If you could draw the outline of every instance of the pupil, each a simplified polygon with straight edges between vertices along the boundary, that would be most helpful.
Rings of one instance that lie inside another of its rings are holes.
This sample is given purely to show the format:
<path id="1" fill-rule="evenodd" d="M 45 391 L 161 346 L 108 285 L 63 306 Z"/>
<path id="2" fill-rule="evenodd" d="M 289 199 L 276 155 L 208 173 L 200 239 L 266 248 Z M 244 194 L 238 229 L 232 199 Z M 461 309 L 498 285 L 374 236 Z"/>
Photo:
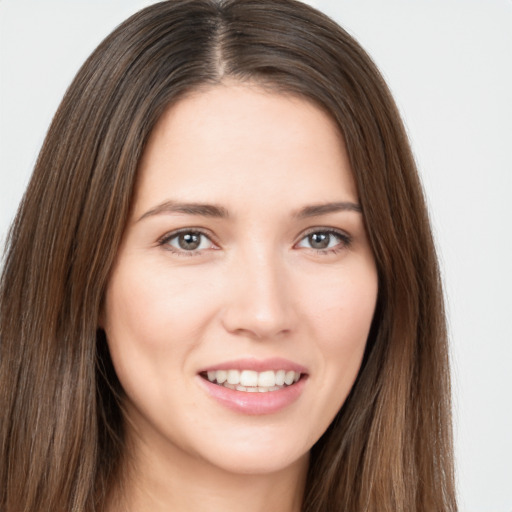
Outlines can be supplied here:
<path id="1" fill-rule="evenodd" d="M 198 248 L 200 244 L 200 234 L 194 233 L 188 233 L 184 234 L 181 234 L 178 239 L 180 248 L 186 250 L 193 250 Z"/>
<path id="2" fill-rule="evenodd" d="M 328 247 L 329 245 L 330 239 L 330 235 L 327 233 L 314 233 L 310 235 L 309 236 L 309 241 L 312 247 L 316 249 L 324 249 Z"/>

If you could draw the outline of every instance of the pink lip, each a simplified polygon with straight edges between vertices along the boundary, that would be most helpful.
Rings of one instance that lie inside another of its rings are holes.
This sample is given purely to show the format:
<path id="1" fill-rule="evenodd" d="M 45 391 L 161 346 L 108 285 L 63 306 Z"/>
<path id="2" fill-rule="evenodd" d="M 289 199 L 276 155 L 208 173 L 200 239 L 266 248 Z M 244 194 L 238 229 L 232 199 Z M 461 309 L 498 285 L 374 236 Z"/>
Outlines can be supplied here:
<path id="1" fill-rule="evenodd" d="M 247 415 L 262 415 L 276 413 L 284 409 L 300 398 L 308 379 L 306 367 L 283 358 L 272 358 L 261 360 L 253 358 L 247 358 L 223 362 L 201 369 L 197 376 L 200 385 L 209 396 L 230 410 Z M 300 372 L 302 374 L 299 381 L 276 391 L 262 392 L 249 392 L 233 390 L 209 381 L 201 375 L 209 371 L 222 370 L 250 370 L 261 372 L 268 370 L 276 371 L 280 370 Z"/>
<path id="2" fill-rule="evenodd" d="M 278 371 L 279 370 L 292 371 L 299 372 L 303 374 L 307 374 L 307 369 L 303 366 L 286 359 L 280 358 L 272 358 L 261 360 L 253 358 L 230 360 L 201 369 L 198 373 L 202 373 L 210 371 L 221 370 L 228 370 L 232 369 L 239 370 L 251 370 L 261 372 L 268 370 Z"/>
<path id="3" fill-rule="evenodd" d="M 198 375 L 199 383 L 208 394 L 211 397 L 230 410 L 247 415 L 262 415 L 276 413 L 286 408 L 298 399 L 303 391 L 308 377 L 303 375 L 297 383 L 285 387 L 277 391 L 261 392 L 248 392 L 232 390 L 221 385 L 215 384 Z"/>

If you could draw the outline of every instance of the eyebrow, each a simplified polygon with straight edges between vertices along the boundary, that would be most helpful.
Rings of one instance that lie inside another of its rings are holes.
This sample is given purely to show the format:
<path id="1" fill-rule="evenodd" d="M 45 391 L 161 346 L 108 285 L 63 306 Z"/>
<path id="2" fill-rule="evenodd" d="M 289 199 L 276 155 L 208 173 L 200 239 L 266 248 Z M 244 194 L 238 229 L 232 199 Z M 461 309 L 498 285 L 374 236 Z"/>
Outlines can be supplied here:
<path id="1" fill-rule="evenodd" d="M 137 221 L 138 222 L 148 217 L 167 213 L 171 214 L 175 213 L 179 214 L 194 215 L 215 218 L 229 218 L 229 213 L 226 208 L 214 204 L 196 203 L 182 203 L 170 200 L 158 205 L 144 213 Z M 361 213 L 362 211 L 361 206 L 356 203 L 345 201 L 337 202 L 325 203 L 307 206 L 294 213 L 293 216 L 299 219 L 303 219 L 343 211 L 351 211 Z"/>
<path id="2" fill-rule="evenodd" d="M 229 213 L 224 207 L 212 204 L 194 203 L 182 203 L 174 201 L 167 201 L 149 210 L 140 217 L 137 221 L 138 222 L 148 217 L 161 214 L 168 213 L 173 214 L 171 213 L 194 215 L 217 218 L 225 218 L 229 217 Z"/>
<path id="3" fill-rule="evenodd" d="M 304 207 L 294 214 L 295 217 L 302 219 L 319 216 L 331 213 L 334 213 L 342 211 L 351 211 L 359 213 L 362 213 L 362 209 L 359 204 L 347 201 L 340 201 L 342 202 L 321 203 L 323 204 L 312 205 Z"/>

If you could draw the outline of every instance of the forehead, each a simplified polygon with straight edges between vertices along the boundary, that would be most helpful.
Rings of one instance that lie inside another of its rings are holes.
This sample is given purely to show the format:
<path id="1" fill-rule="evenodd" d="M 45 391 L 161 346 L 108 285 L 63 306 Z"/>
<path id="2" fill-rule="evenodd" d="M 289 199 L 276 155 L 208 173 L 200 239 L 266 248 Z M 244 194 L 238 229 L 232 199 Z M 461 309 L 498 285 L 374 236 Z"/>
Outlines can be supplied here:
<path id="1" fill-rule="evenodd" d="M 358 200 L 343 138 L 335 122 L 321 109 L 309 101 L 299 97 L 268 91 L 254 85 L 241 84 L 217 85 L 197 92 L 184 98 L 169 108 L 160 119 L 151 135 L 140 163 L 135 209 L 145 208 L 149 203 L 164 199 L 170 194 L 178 200 L 214 201 L 240 206 L 251 196 L 258 193 L 261 200 L 287 203 L 294 197 L 297 201 L 309 201 L 309 195 L 314 202 L 347 199 Z"/>

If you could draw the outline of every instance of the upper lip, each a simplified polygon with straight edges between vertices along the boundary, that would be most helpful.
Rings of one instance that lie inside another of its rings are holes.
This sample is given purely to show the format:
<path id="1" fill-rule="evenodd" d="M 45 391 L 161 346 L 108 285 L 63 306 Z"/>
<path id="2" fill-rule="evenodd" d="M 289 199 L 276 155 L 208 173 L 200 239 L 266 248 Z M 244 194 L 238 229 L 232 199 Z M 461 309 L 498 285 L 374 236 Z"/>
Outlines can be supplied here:
<path id="1" fill-rule="evenodd" d="M 245 358 L 221 362 L 201 369 L 198 373 L 220 370 L 252 370 L 257 372 L 261 372 L 271 370 L 276 371 L 280 370 L 293 371 L 304 374 L 307 373 L 307 368 L 302 365 L 286 359 L 277 357 L 264 359 Z"/>

